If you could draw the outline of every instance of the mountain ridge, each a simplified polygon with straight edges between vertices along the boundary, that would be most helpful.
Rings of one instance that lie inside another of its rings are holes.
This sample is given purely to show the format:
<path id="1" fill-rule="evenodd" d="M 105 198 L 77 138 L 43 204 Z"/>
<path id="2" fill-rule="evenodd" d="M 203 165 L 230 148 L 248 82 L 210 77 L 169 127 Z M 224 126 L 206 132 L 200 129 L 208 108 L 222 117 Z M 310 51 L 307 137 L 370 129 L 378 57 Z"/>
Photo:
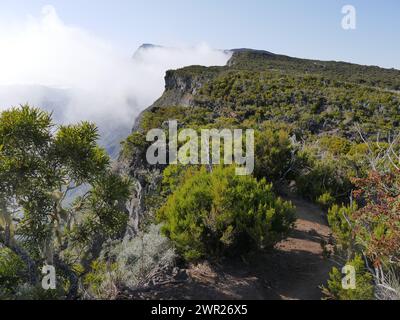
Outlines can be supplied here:
<path id="1" fill-rule="evenodd" d="M 276 54 L 269 51 L 245 48 L 229 49 L 233 54 L 225 66 L 207 67 L 196 65 L 188 66 L 173 70 L 168 70 L 165 75 L 165 90 L 162 96 L 140 114 L 134 121 L 133 131 L 138 129 L 143 113 L 147 112 L 155 107 L 161 107 L 164 105 L 179 105 L 190 106 L 192 101 L 192 97 L 196 90 L 200 88 L 202 84 L 213 77 L 217 74 L 231 70 L 239 70 L 266 71 L 282 72 L 286 74 L 300 73 L 325 77 L 335 80 L 369 86 L 395 92 L 400 91 L 400 70 L 383 68 L 376 66 L 368 66 L 356 64 L 348 62 L 334 61 L 325 61 L 305 59 Z M 365 81 L 365 76 L 369 76 L 373 78 L 372 82 Z M 352 69 L 341 74 L 342 70 L 346 68 Z M 396 79 L 392 82 L 386 78 Z M 305 67 L 302 63 L 306 63 Z"/>
<path id="2" fill-rule="evenodd" d="M 160 128 L 169 119 L 176 119 L 188 126 L 194 121 L 200 122 L 205 126 L 213 125 L 219 127 L 243 126 L 243 123 L 259 123 L 263 121 L 270 121 L 284 125 L 300 140 L 325 134 L 338 135 L 354 140 L 359 136 L 353 125 L 360 121 L 367 136 L 373 136 L 382 130 L 382 135 L 399 125 L 400 121 L 398 114 L 399 93 L 392 91 L 400 88 L 400 71 L 338 62 L 322 62 L 277 55 L 267 51 L 247 49 L 234 49 L 232 57 L 225 66 L 206 67 L 200 66 L 190 66 L 174 70 L 168 70 L 165 75 L 165 90 L 161 97 L 139 115 L 135 120 L 132 130 L 132 138 L 125 141 L 123 149 L 129 151 L 121 153 L 117 167 L 138 181 L 139 185 L 137 202 L 142 203 L 141 199 L 154 192 L 162 176 L 163 167 L 149 167 L 145 161 L 145 151 L 136 145 L 146 145 L 145 141 L 130 143 L 139 138 L 144 140 L 146 131 L 155 128 Z M 148 211 L 144 204 L 130 217 L 136 221 L 131 225 L 137 225 L 137 219 Z M 150 186 L 147 182 L 149 174 L 155 179 Z"/>

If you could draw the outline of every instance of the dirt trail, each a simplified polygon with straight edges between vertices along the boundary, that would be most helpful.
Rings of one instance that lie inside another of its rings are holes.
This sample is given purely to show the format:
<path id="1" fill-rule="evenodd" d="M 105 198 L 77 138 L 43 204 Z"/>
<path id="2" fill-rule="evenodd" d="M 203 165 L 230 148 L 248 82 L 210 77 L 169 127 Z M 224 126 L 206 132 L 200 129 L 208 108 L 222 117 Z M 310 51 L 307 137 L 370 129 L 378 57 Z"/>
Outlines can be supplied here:
<path id="1" fill-rule="evenodd" d="M 130 297 L 146 299 L 152 298 L 165 299 L 239 299 L 298 300 L 313 300 L 321 298 L 321 291 L 318 287 L 326 282 L 332 263 L 323 257 L 322 241 L 328 242 L 330 235 L 330 231 L 320 209 L 316 206 L 302 200 L 294 198 L 289 198 L 297 208 L 297 221 L 294 230 L 287 239 L 279 243 L 272 252 L 259 254 L 249 258 L 226 262 L 218 266 L 205 263 L 192 266 L 183 273 L 189 278 L 173 283 L 167 283 L 139 295 Z"/>
<path id="2" fill-rule="evenodd" d="M 282 268 L 277 282 L 278 286 L 278 293 L 282 299 L 321 299 L 321 294 L 320 285 L 325 284 L 329 272 L 333 265 L 331 262 L 323 257 L 323 251 L 322 242 L 328 243 L 331 233 L 330 229 L 320 208 L 314 205 L 299 199 L 290 199 L 296 207 L 298 219 L 295 228 L 290 237 L 277 245 L 277 255 L 282 257 L 276 261 Z"/>

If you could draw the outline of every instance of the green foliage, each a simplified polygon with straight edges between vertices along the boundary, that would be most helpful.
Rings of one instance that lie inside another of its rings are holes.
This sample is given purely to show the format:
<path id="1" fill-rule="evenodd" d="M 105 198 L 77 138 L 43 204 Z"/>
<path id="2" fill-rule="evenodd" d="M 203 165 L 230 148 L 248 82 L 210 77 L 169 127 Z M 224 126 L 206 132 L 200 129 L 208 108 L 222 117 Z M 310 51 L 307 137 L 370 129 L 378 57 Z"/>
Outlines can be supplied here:
<path id="1" fill-rule="evenodd" d="M 25 272 L 24 267 L 23 261 L 15 254 L 9 249 L 0 247 L 0 300 L 15 293 L 16 287 L 22 283 L 23 276 Z"/>
<path id="2" fill-rule="evenodd" d="M 78 125 L 68 126 L 60 126 L 54 135 L 52 131 L 53 125 L 48 114 L 28 106 L 24 106 L 3 112 L 0 117 L 0 132 L 2 137 L 0 151 L 0 175 L 2 179 L 0 187 L 2 198 L 2 202 L 6 204 L 3 211 L 10 211 L 9 204 L 13 203 L 24 210 L 23 222 L 18 225 L 17 232 L 31 248 L 42 249 L 46 242 L 55 235 L 60 246 L 62 240 L 62 229 L 64 225 L 68 228 L 68 222 L 73 214 L 63 207 L 63 201 L 66 197 L 68 192 L 83 184 L 92 182 L 106 171 L 109 163 L 109 159 L 104 150 L 100 149 L 95 142 L 98 138 L 97 129 L 94 125 L 84 122 Z"/>
<path id="3" fill-rule="evenodd" d="M 82 217 L 82 221 L 71 233 L 71 238 L 79 244 L 87 244 L 92 242 L 97 239 L 100 235 L 105 239 L 114 239 L 122 235 L 125 230 L 128 218 L 125 208 L 125 203 L 130 194 L 130 188 L 131 184 L 130 180 L 115 174 L 109 173 L 100 177 L 94 182 L 91 190 L 84 196 L 76 199 L 75 206 L 75 210 Z"/>
<path id="4" fill-rule="evenodd" d="M 163 181 L 162 179 L 163 193 L 167 195 L 168 195 L 175 191 L 184 181 L 187 176 L 188 179 L 193 172 L 193 167 L 191 167 L 188 171 L 188 168 L 182 165 L 169 165 L 163 172 Z"/>
<path id="5" fill-rule="evenodd" d="M 45 147 L 50 136 L 49 130 L 52 126 L 51 121 L 51 117 L 46 113 L 38 109 L 30 107 L 26 105 L 19 108 L 14 108 L 1 112 L 0 135 L 2 141 L 3 151 L 11 154 L 15 152 L 15 148 L 22 150 L 23 147 L 27 147 L 25 156 L 33 145 L 38 148 Z M 20 155 L 24 155 L 21 151 Z"/>
<path id="6" fill-rule="evenodd" d="M 266 128 L 265 130 L 257 131 L 255 137 L 255 170 L 254 175 L 259 178 L 264 178 L 274 182 L 286 178 L 290 178 L 291 169 L 294 165 L 295 157 L 294 155 L 295 151 L 293 146 L 291 143 L 287 132 L 281 129 L 279 130 L 274 130 L 271 128 Z"/>
<path id="7" fill-rule="evenodd" d="M 122 147 L 121 152 L 122 156 L 125 158 L 131 158 L 133 154 L 133 150 L 136 149 L 143 153 L 149 144 L 146 140 L 146 136 L 142 133 L 138 132 L 133 132 L 132 134 L 127 137 L 125 141 L 121 142 Z"/>
<path id="8" fill-rule="evenodd" d="M 165 205 L 159 210 L 158 215 L 159 220 L 164 223 L 163 231 L 174 243 L 178 251 L 189 261 L 207 257 L 212 257 L 216 258 L 229 255 L 243 254 L 251 250 L 270 248 L 287 234 L 295 219 L 292 205 L 276 197 L 271 190 L 272 186 L 264 180 L 258 181 L 249 176 L 236 176 L 233 167 L 215 167 L 210 173 L 204 168 L 193 170 L 191 177 L 187 177 L 182 184 L 168 199 Z"/>
<path id="9" fill-rule="evenodd" d="M 338 244 L 340 250 L 350 251 L 349 252 L 350 255 L 353 248 L 354 244 L 354 237 L 353 230 L 354 226 L 353 215 L 357 208 L 357 204 L 346 206 L 341 206 L 335 205 L 329 210 L 328 215 L 328 221 L 337 241 L 337 246 Z"/>
<path id="10" fill-rule="evenodd" d="M 210 123 L 212 114 L 209 110 L 202 108 L 197 108 L 177 106 L 168 106 L 170 107 L 156 108 L 151 110 L 144 113 L 141 123 L 141 130 L 146 133 L 152 129 L 160 129 L 164 128 L 166 121 L 173 120 L 177 120 L 181 124 L 187 124 L 206 125 Z"/>
<path id="11" fill-rule="evenodd" d="M 63 298 L 65 298 L 65 293 L 62 286 L 58 286 L 58 290 L 51 290 L 47 291 L 43 290 L 40 283 L 33 285 L 29 285 L 27 282 L 27 267 L 19 256 L 7 248 L 0 248 L 0 300 L 53 300 Z"/>
<path id="12" fill-rule="evenodd" d="M 117 271 L 117 267 L 116 263 L 108 263 L 104 261 L 98 260 L 94 260 L 91 265 L 91 271 L 85 275 L 83 282 L 85 286 L 89 291 L 91 295 L 98 299 L 110 299 L 114 298 L 117 290 L 115 282 L 119 279 L 115 273 Z"/>
<path id="13" fill-rule="evenodd" d="M 234 117 L 240 125 L 245 120 L 252 119 L 258 123 L 268 120 L 284 122 L 292 125 L 298 129 L 299 135 L 304 136 L 334 131 L 336 135 L 355 138 L 358 134 L 353 126 L 358 122 L 367 136 L 376 136 L 378 132 L 387 133 L 398 125 L 400 118 L 397 112 L 400 96 L 397 92 L 373 88 L 357 83 L 350 83 L 346 80 L 341 82 L 327 78 L 318 74 L 312 75 L 305 75 L 301 73 L 291 73 L 283 74 L 278 70 L 263 70 L 259 71 L 239 70 L 232 68 L 222 72 L 206 83 L 195 97 L 195 102 L 199 107 L 206 106 L 213 106 L 213 109 L 218 111 L 220 117 Z"/>
<path id="14" fill-rule="evenodd" d="M 342 280 L 345 275 L 340 272 L 337 268 L 333 268 L 330 274 L 330 278 L 328 281 L 328 287 L 323 290 L 325 294 L 328 299 L 341 300 L 372 300 L 374 297 L 374 293 L 373 280 L 372 276 L 365 267 L 364 261 L 360 255 L 358 255 L 346 264 L 355 268 L 356 276 L 356 289 L 344 289 L 342 284 Z"/>
<path id="15" fill-rule="evenodd" d="M 385 153 L 389 147 L 385 141 L 368 145 L 358 136 L 357 122 L 367 141 L 390 135 L 399 125 L 400 82 L 399 71 L 353 65 L 339 62 L 324 62 L 290 58 L 260 51 L 237 50 L 226 67 L 208 67 L 194 66 L 167 72 L 166 92 L 153 108 L 143 114 L 138 131 L 131 134 L 122 145 L 122 158 L 145 166 L 146 134 L 150 129 L 165 128 L 167 120 L 177 120 L 181 128 L 229 128 L 256 129 L 255 178 L 236 176 L 232 167 L 207 168 L 170 166 L 163 171 L 163 183 L 141 198 L 148 216 L 166 202 L 158 212 L 158 218 L 164 225 L 162 229 L 185 259 L 218 258 L 271 247 L 286 235 L 294 220 L 292 206 L 274 195 L 269 181 L 279 184 L 294 180 L 299 193 L 329 210 L 328 219 L 337 240 L 336 249 L 347 251 L 347 258 L 354 256 L 354 252 L 361 251 L 377 265 L 399 255 L 398 208 L 397 179 L 385 181 L 375 175 L 363 183 L 359 210 L 355 207 L 334 205 L 342 202 L 347 203 L 355 178 L 367 177 L 370 159 Z M 26 284 L 27 257 L 39 264 L 56 254 L 74 273 L 85 274 L 85 286 L 94 298 L 114 298 L 120 285 L 134 288 L 156 268 L 165 262 L 171 265 L 174 255 L 168 240 L 160 234 L 160 227 L 152 225 L 148 230 L 132 240 L 113 244 L 98 255 L 105 240 L 121 238 L 127 222 L 125 203 L 131 191 L 129 181 L 109 172 L 109 156 L 97 145 L 98 133 L 95 125 L 87 122 L 66 126 L 54 126 L 50 115 L 38 109 L 23 106 L 2 112 L 0 118 L 0 292 L 8 299 L 10 293 L 20 298 L 43 298 L 62 297 L 65 292 L 43 292 L 37 284 Z M 332 270 L 328 291 L 330 297 L 337 299 L 363 299 L 372 297 L 371 277 L 365 269 L 361 257 L 357 256 L 349 262 L 356 267 L 359 276 L 357 290 L 342 291 L 340 271 Z M 143 172 L 144 187 L 158 183 L 160 173 Z M 71 202 L 67 200 L 77 187 L 87 192 Z M 62 289 L 68 289 L 70 281 L 62 274 Z M 12 245 L 26 250 L 26 254 L 14 254 L 23 250 L 8 250 Z M 176 104 L 183 100 L 191 100 L 183 106 Z M 394 172 L 392 163 L 384 169 Z M 393 153 L 399 153 L 395 145 Z"/>
<path id="16" fill-rule="evenodd" d="M 367 177 L 371 159 L 379 157 L 387 151 L 386 136 L 392 136 L 400 122 L 398 110 L 400 95 L 399 71 L 354 65 L 338 62 L 327 62 L 296 59 L 255 50 L 236 50 L 227 66 L 218 68 L 190 67 L 168 72 L 166 92 L 151 110 L 146 111 L 141 122 L 140 133 L 155 128 L 165 128 L 167 119 L 177 120 L 181 128 L 230 128 L 255 129 L 255 177 L 260 180 L 265 178 L 279 188 L 288 184 L 301 195 L 319 204 L 326 210 L 331 207 L 328 218 L 337 239 L 337 249 L 347 251 L 347 257 L 352 257 L 359 248 L 354 246 L 367 241 L 369 248 L 395 250 L 399 247 L 394 244 L 397 238 L 387 230 L 396 230 L 382 219 L 364 212 L 362 221 L 367 223 L 364 231 L 367 235 L 371 225 L 374 232 L 368 237 L 353 234 L 365 224 L 356 227 L 352 225 L 356 208 L 348 207 L 349 197 L 354 186 L 354 178 Z M 257 186 L 252 185 L 246 178 L 228 178 L 214 167 L 209 173 L 204 169 L 170 166 L 165 169 L 162 187 L 159 191 L 160 203 L 168 196 L 167 202 L 158 214 L 161 221 L 165 223 L 164 230 L 174 243 L 180 253 L 188 260 L 240 253 L 242 248 L 257 248 L 259 234 L 246 226 L 259 224 L 259 219 L 241 220 L 249 211 L 253 217 L 258 217 L 258 205 L 265 203 L 255 196 L 263 181 L 255 182 Z M 247 199 L 244 192 L 236 198 L 234 191 L 244 184 L 255 198 Z M 176 106 L 181 101 L 191 107 Z M 262 234 L 271 235 L 272 228 Z M 360 138 L 359 131 L 363 132 L 365 139 Z M 398 148 L 394 145 L 394 153 L 398 154 Z M 262 194 L 269 196 L 271 189 Z M 365 141 L 375 141 L 369 146 Z M 217 175 L 219 182 L 213 182 Z M 393 170 L 393 165 L 385 169 Z M 335 205 L 343 203 L 342 207 Z"/>
<path id="17" fill-rule="evenodd" d="M 27 283 L 23 283 L 17 287 L 14 294 L 9 296 L 9 299 L 18 300 L 37 300 L 41 301 L 42 300 L 48 300 L 52 301 L 57 300 L 66 300 L 66 292 L 63 286 L 58 285 L 55 290 L 44 290 L 41 285 L 41 283 L 35 284 L 37 285 L 32 285 Z"/>
<path id="18" fill-rule="evenodd" d="M 23 107 L 10 109 L 2 112 L 0 116 L 0 176 L 1 180 L 0 189 L 5 201 L 14 195 L 19 195 L 23 192 L 32 187 L 31 183 L 35 178 L 34 184 L 41 184 L 40 179 L 35 179 L 39 175 L 46 169 L 46 164 L 43 158 L 50 152 L 49 148 L 50 130 L 52 126 L 50 116 L 38 109 L 33 109 L 23 105 Z M 25 176 L 30 176 L 31 180 L 21 179 Z"/>
<path id="19" fill-rule="evenodd" d="M 321 148 L 323 151 L 327 151 L 336 156 L 346 154 L 350 151 L 351 144 L 347 139 L 336 136 L 325 136 L 320 139 L 319 144 Z"/>
<path id="20" fill-rule="evenodd" d="M 98 147 L 97 142 L 99 137 L 97 127 L 93 124 L 87 122 L 83 122 L 77 125 L 61 126 L 57 132 L 54 142 L 54 156 L 59 162 L 63 164 L 63 174 L 67 173 L 70 178 L 78 183 L 87 181 L 91 182 L 97 172 L 100 172 L 109 165 L 109 158 L 105 150 Z"/>
<path id="21" fill-rule="evenodd" d="M 350 194 L 352 186 L 350 179 L 351 177 L 351 168 L 344 162 L 339 161 L 331 155 L 326 155 L 317 159 L 311 151 L 306 149 L 299 154 L 299 157 L 304 164 L 296 179 L 298 191 L 299 193 L 312 201 L 322 202 L 323 205 L 327 205 L 331 204 L 335 201 L 346 200 Z"/>
<path id="22" fill-rule="evenodd" d="M 400 71 L 395 69 L 385 69 L 374 66 L 364 66 L 342 62 L 328 61 L 321 61 L 302 59 L 269 53 L 269 52 L 253 50 L 239 50 L 234 53 L 230 63 L 232 69 L 247 70 L 269 70 L 285 74 L 296 74 L 323 75 L 327 80 L 332 82 L 341 81 L 353 83 L 366 86 L 380 87 L 385 89 L 400 90 Z"/>
<path id="23" fill-rule="evenodd" d="M 317 198 L 316 202 L 324 209 L 326 210 L 328 209 L 335 203 L 336 199 L 328 192 L 321 195 L 321 196 Z"/>
<path id="24" fill-rule="evenodd" d="M 24 263 L 39 266 L 48 261 L 55 261 L 56 267 L 60 267 L 63 271 L 61 283 L 74 290 L 71 281 L 76 278 L 70 259 L 72 255 L 75 260 L 81 258 L 85 252 L 76 251 L 71 247 L 73 230 L 82 229 L 89 231 L 93 242 L 100 239 L 103 241 L 121 235 L 126 225 L 127 219 L 123 206 L 129 194 L 129 181 L 110 173 L 109 158 L 105 151 L 97 145 L 98 131 L 94 124 L 83 122 L 76 125 L 60 126 L 55 129 L 50 115 L 38 109 L 25 106 L 4 111 L 0 115 L 0 241 L 4 246 L 12 249 Z M 25 265 L 29 276 L 27 280 L 18 275 L 20 280 L 31 282 L 21 284 L 21 290 L 29 297 L 54 297 L 38 290 L 37 278 L 39 271 Z M 69 206 L 71 192 L 79 188 L 90 190 L 76 202 L 76 206 Z"/>

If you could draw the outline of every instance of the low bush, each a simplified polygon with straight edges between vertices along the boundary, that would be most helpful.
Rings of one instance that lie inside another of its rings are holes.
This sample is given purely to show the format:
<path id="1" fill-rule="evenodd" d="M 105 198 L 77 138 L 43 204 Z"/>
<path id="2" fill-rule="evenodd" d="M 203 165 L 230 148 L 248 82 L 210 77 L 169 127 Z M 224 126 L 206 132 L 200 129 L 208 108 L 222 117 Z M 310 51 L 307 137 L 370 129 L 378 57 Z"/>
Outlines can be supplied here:
<path id="1" fill-rule="evenodd" d="M 372 300 L 374 296 L 373 275 L 365 268 L 365 264 L 363 258 L 358 254 L 355 258 L 348 262 L 347 265 L 354 267 L 355 273 L 355 287 L 354 289 L 343 287 L 342 281 L 345 275 L 340 272 L 338 268 L 333 268 L 330 274 L 330 278 L 328 281 L 328 287 L 323 289 L 324 294 L 326 295 L 327 299 L 340 300 Z"/>
<path id="2" fill-rule="evenodd" d="M 260 131 L 256 131 L 255 140 L 255 171 L 254 173 L 257 178 L 264 178 L 274 182 L 286 178 L 290 178 L 291 171 L 291 167 L 294 166 L 294 155 L 295 151 L 292 145 L 287 132 L 283 130 L 275 130 L 267 128 L 267 129 Z"/>
<path id="3" fill-rule="evenodd" d="M 219 258 L 224 256 L 239 255 L 254 250 L 269 248 L 285 237 L 295 221 L 293 205 L 276 197 L 272 191 L 272 185 L 267 183 L 265 179 L 258 181 L 254 178 L 249 176 L 236 176 L 234 167 L 214 167 L 210 173 L 204 168 L 194 169 L 191 176 L 186 178 L 183 183 L 173 194 L 169 196 L 166 203 L 158 212 L 158 220 L 164 223 L 163 230 L 166 236 L 172 240 L 180 254 L 188 261 L 204 258 Z"/>
<path id="4" fill-rule="evenodd" d="M 352 184 L 350 180 L 352 176 L 351 167 L 344 159 L 338 159 L 333 157 L 332 155 L 320 156 L 311 148 L 302 151 L 298 156 L 301 160 L 298 161 L 302 163 L 302 167 L 296 179 L 297 187 L 299 194 L 307 198 L 312 201 L 322 202 L 323 206 L 347 201 L 352 189 Z"/>

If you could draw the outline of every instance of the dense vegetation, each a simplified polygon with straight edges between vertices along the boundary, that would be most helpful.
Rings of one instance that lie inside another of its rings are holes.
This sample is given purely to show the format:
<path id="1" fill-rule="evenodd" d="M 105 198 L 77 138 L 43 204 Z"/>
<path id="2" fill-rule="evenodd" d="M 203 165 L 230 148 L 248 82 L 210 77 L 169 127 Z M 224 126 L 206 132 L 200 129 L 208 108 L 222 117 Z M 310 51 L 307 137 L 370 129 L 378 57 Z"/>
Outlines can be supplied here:
<path id="1" fill-rule="evenodd" d="M 118 167 L 113 169 L 108 156 L 96 143 L 98 137 L 95 125 L 86 122 L 67 126 L 55 126 L 49 114 L 27 106 L 4 111 L 0 116 L 0 298 L 118 298 L 121 288 L 139 289 L 159 270 L 169 270 L 177 260 L 184 263 L 206 259 L 214 261 L 245 255 L 250 252 L 270 249 L 290 232 L 295 220 L 293 205 L 279 197 L 294 193 L 321 206 L 334 234 L 334 248 L 326 254 L 338 264 L 327 277 L 328 281 L 323 292 L 328 299 L 392 299 L 400 297 L 400 232 L 399 201 L 400 193 L 398 136 L 400 96 L 400 71 L 338 63 L 296 59 L 259 51 L 237 50 L 226 67 L 207 68 L 196 66 L 168 72 L 166 91 L 159 101 L 141 115 L 137 128 L 123 143 Z M 168 120 L 178 120 L 179 129 L 234 128 L 255 130 L 255 169 L 252 176 L 236 176 L 232 166 L 204 166 L 150 165 L 146 162 L 147 130 L 165 127 Z M 40 286 L 40 269 L 46 263 L 57 267 L 57 290 L 45 292 Z M 357 273 L 357 289 L 350 291 L 341 288 L 341 266 L 352 265 Z"/>
<path id="2" fill-rule="evenodd" d="M 383 69 L 376 66 L 366 66 L 334 61 L 320 61 L 294 58 L 286 56 L 273 54 L 268 52 L 244 49 L 238 49 L 229 63 L 232 68 L 247 70 L 266 70 L 277 71 L 283 74 L 296 74 L 294 75 L 304 74 L 323 75 L 324 77 L 350 83 L 372 86 L 385 89 L 400 90 L 400 71 L 395 69 Z"/>
<path id="3" fill-rule="evenodd" d="M 254 177 L 259 181 L 266 180 L 273 183 L 273 192 L 295 192 L 307 199 L 317 203 L 329 213 L 327 217 L 335 236 L 335 250 L 329 254 L 341 266 L 332 270 L 331 278 L 324 292 L 329 299 L 362 299 L 394 297 L 399 294 L 399 267 L 397 255 L 399 251 L 397 198 L 399 194 L 395 183 L 399 158 L 389 156 L 398 154 L 398 140 L 396 136 L 399 124 L 400 88 L 400 71 L 361 66 L 337 62 L 324 62 L 296 59 L 258 51 L 238 50 L 226 67 L 209 69 L 198 67 L 191 67 L 169 72 L 175 83 L 177 78 L 186 83 L 185 92 L 190 93 L 190 99 L 176 105 L 159 104 L 144 113 L 139 131 L 130 137 L 124 145 L 125 155 L 145 149 L 144 132 L 152 128 L 160 128 L 168 119 L 177 119 L 182 128 L 251 128 L 256 130 L 255 163 Z M 177 245 L 181 252 L 189 254 L 185 245 L 184 225 L 174 225 L 186 217 L 189 225 L 193 216 L 186 214 L 188 208 L 202 208 L 191 194 L 194 181 L 199 188 L 211 178 L 207 173 L 191 178 L 179 178 L 183 174 L 173 175 L 169 168 L 164 173 L 168 178 L 175 177 L 181 184 L 168 184 L 174 192 L 157 191 L 165 205 L 161 209 L 161 214 L 167 222 L 166 233 Z M 354 266 L 357 271 L 359 283 L 358 290 L 349 292 L 341 289 L 342 274 L 339 269 L 347 263 Z M 199 244 L 194 256 L 204 255 L 204 241 L 194 242 Z M 174 89 L 171 85 L 165 93 L 170 96 L 174 94 Z M 382 183 L 382 187 L 377 190 L 373 183 Z M 175 89 L 179 97 L 181 86 Z M 216 250 L 220 246 L 214 243 L 212 248 Z M 205 217 L 212 211 L 205 209 Z M 196 232 L 191 232 L 190 236 L 196 238 Z M 223 239 L 221 231 L 217 238 Z M 196 84 L 201 78 L 201 86 Z M 210 205 L 214 201 L 209 197 Z"/>

